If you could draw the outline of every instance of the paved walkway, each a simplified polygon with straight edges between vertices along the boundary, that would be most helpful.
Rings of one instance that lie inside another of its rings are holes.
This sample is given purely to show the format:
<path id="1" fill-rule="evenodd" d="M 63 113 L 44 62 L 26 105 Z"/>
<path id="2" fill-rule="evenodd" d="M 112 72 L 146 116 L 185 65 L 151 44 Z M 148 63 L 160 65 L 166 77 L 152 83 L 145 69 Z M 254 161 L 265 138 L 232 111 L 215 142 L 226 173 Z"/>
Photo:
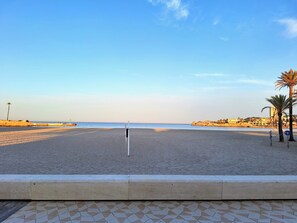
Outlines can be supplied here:
<path id="1" fill-rule="evenodd" d="M 27 205 L 4 221 L 4 223 L 19 223 L 24 222 L 28 223 L 59 222 L 67 222 L 76 223 L 81 222 L 134 223 L 151 223 L 155 222 L 162 223 L 185 223 L 189 222 L 214 223 L 228 223 L 232 222 L 249 223 L 297 223 L 297 200 L 290 200 L 288 201 L 229 201 L 221 202 L 191 201 L 166 201 L 124 202 L 120 201 L 114 202 L 58 202 L 31 202 Z"/>

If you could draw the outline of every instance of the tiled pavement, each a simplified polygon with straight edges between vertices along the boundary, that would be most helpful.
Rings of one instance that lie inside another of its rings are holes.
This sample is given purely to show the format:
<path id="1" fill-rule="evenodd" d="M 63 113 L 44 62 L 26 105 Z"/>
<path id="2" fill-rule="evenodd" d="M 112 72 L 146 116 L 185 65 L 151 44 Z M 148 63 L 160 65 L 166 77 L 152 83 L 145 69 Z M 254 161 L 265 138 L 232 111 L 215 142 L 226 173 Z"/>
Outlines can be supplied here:
<path id="1" fill-rule="evenodd" d="M 34 223 L 53 222 L 102 222 L 115 223 L 119 222 L 136 223 L 150 223 L 154 222 L 163 223 L 175 223 L 198 222 L 205 223 L 238 222 L 250 223 L 254 222 L 263 223 L 297 223 L 297 200 L 287 200 L 285 201 L 218 201 L 214 202 L 198 201 L 146 201 L 142 202 L 138 201 L 97 202 L 93 201 L 89 202 L 37 202 L 35 201 L 30 203 L 4 221 L 4 223 L 11 223 L 30 222 Z"/>

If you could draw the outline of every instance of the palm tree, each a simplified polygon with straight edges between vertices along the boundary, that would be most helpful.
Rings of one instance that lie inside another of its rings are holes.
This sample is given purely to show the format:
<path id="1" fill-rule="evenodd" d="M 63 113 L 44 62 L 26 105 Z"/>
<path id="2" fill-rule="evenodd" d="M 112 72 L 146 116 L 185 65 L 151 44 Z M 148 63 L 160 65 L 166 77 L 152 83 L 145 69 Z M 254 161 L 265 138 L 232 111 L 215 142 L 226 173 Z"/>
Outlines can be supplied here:
<path id="1" fill-rule="evenodd" d="M 276 88 L 278 88 L 280 89 L 284 87 L 288 87 L 289 89 L 289 98 L 293 98 L 293 89 L 296 84 L 297 86 L 297 71 L 293 71 L 291 68 L 290 71 L 286 72 L 282 72 L 282 74 L 275 83 Z M 289 108 L 289 120 L 290 136 L 289 141 L 295 141 L 293 135 L 293 105 L 290 105 Z"/>
<path id="2" fill-rule="evenodd" d="M 287 98 L 287 96 L 285 95 L 274 95 L 276 96 L 271 96 L 271 98 L 266 98 L 267 101 L 272 104 L 272 105 L 276 110 L 278 117 L 278 123 L 279 141 L 283 143 L 284 139 L 282 125 L 283 125 L 282 120 L 282 116 L 285 110 L 289 109 L 290 107 L 296 104 L 296 99 Z M 267 106 L 263 108 L 262 107 L 262 111 L 267 108 L 270 108 L 270 106 Z"/>

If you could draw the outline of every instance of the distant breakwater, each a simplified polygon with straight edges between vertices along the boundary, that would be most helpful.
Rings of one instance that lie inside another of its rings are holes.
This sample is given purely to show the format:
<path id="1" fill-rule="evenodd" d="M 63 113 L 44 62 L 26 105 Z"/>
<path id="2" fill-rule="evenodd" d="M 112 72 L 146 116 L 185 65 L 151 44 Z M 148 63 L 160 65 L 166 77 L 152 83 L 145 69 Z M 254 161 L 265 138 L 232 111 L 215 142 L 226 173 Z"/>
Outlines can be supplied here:
<path id="1" fill-rule="evenodd" d="M 62 123 L 58 122 L 54 123 L 38 123 L 32 122 L 28 120 L 0 120 L 0 127 L 62 127 L 75 126 L 78 124 L 74 123 Z"/>

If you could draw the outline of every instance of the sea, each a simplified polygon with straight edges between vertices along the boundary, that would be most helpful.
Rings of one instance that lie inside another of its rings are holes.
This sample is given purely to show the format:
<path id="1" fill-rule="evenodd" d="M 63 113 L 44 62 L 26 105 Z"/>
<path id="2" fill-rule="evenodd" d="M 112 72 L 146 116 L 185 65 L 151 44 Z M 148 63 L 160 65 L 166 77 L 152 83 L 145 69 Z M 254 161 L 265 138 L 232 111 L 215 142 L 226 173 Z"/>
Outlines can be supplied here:
<path id="1" fill-rule="evenodd" d="M 157 123 L 136 123 L 130 122 L 132 123 L 124 122 L 74 122 L 77 124 L 76 128 L 105 128 L 120 129 L 128 127 L 128 128 L 135 129 L 155 129 L 159 128 L 163 129 L 182 130 L 210 130 L 217 131 L 221 130 L 226 131 L 270 131 L 270 129 L 266 128 L 244 128 L 226 127 L 222 127 L 200 126 L 193 126 L 190 124 L 179 124 Z"/>

